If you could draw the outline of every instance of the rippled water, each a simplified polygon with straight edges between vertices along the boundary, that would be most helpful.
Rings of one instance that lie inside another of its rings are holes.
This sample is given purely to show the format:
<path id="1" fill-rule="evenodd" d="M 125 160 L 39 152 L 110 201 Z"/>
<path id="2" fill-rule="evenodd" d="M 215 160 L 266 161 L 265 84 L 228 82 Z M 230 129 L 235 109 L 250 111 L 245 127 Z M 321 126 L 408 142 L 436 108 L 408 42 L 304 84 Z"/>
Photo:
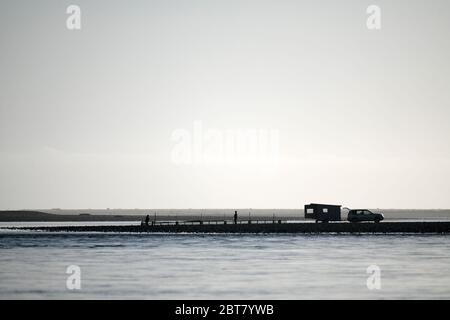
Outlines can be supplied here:
<path id="1" fill-rule="evenodd" d="M 376 235 L 364 236 L 342 235 L 256 235 L 128 234 L 15 232 L 2 230 L 0 234 L 0 299 L 83 299 L 87 298 L 126 299 L 345 299 L 361 299 L 424 298 L 437 299 L 450 298 L 450 237 L 437 235 Z M 81 290 L 73 291 L 66 289 L 66 268 L 70 265 L 78 265 L 81 269 Z M 381 268 L 381 290 L 368 290 L 366 283 L 368 266 L 374 264 Z"/>

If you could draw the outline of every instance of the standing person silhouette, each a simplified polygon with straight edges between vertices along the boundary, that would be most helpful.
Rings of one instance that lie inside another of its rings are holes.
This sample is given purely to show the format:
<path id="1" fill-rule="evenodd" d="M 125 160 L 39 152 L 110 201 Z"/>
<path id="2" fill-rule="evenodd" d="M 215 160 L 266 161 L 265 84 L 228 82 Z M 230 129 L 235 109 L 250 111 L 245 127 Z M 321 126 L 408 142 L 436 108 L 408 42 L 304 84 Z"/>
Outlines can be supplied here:
<path id="1" fill-rule="evenodd" d="M 149 215 L 147 215 L 145 219 L 145 225 L 148 226 L 149 224 L 149 218 L 150 220 Z"/>
<path id="2" fill-rule="evenodd" d="M 237 211 L 235 211 L 234 216 L 234 224 L 237 224 L 237 220 L 238 216 Z"/>

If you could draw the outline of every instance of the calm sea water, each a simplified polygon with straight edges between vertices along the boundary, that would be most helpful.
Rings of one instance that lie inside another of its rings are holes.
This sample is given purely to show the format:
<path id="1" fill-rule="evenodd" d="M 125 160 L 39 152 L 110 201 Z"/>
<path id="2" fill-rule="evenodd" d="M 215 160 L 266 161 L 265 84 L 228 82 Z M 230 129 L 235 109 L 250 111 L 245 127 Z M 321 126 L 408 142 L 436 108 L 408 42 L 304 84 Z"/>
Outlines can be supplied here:
<path id="1" fill-rule="evenodd" d="M 0 299 L 249 299 L 404 299 L 450 299 L 450 237 L 437 235 L 377 235 L 363 236 L 341 235 L 256 235 L 128 234 L 23 232 L 0 230 Z M 67 290 L 66 285 L 68 265 L 78 265 L 81 269 L 81 290 Z M 368 277 L 367 270 L 368 265 L 377 265 L 381 270 L 381 290 L 369 290 L 366 283 Z"/>

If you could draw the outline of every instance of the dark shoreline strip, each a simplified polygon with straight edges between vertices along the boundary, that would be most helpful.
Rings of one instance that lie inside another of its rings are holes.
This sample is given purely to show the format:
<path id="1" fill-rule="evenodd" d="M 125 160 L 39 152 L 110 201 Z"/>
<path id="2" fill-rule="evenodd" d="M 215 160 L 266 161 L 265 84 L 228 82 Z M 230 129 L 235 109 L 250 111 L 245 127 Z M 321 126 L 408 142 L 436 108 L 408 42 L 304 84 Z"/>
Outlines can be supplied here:
<path id="1" fill-rule="evenodd" d="M 392 233 L 421 233 L 450 234 L 450 222 L 382 222 L 377 224 L 373 223 L 356 223 L 340 222 L 338 223 L 278 223 L 256 224 L 236 224 L 186 225 L 167 225 L 145 226 L 56 226 L 34 227 L 16 227 L 7 229 L 37 231 L 60 232 L 100 232 L 133 233 L 383 233 L 387 234 Z"/>

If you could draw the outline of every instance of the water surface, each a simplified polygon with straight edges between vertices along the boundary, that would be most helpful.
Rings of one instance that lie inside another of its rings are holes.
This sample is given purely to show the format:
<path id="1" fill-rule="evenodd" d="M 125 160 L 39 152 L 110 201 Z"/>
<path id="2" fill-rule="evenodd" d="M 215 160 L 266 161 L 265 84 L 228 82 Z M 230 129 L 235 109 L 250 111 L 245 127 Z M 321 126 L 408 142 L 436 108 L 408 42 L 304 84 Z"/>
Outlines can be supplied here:
<path id="1" fill-rule="evenodd" d="M 267 235 L 205 234 L 201 235 L 185 234 L 126 234 L 29 232 L 0 230 L 0 299 L 221 299 L 404 299 L 450 299 L 450 237 L 442 235 Z M 78 265 L 81 269 L 81 290 L 70 291 L 66 287 L 66 268 L 70 265 Z M 369 276 L 366 272 L 368 265 L 378 265 L 381 270 L 381 290 L 369 290 L 365 282 Z"/>

